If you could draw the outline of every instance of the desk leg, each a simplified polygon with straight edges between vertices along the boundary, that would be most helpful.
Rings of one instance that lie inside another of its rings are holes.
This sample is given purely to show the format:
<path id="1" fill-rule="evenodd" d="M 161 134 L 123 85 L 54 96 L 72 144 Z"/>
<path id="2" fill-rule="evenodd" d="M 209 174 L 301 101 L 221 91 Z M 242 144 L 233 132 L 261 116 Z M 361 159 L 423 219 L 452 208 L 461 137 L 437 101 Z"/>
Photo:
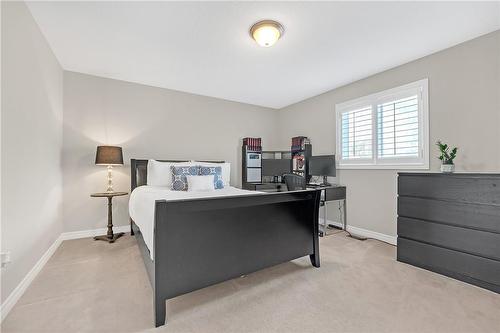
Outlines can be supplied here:
<path id="1" fill-rule="evenodd" d="M 343 230 L 346 231 L 347 225 L 347 216 L 346 209 L 347 211 L 346 203 L 346 199 L 342 200 L 344 201 L 343 208 Z"/>
<path id="2" fill-rule="evenodd" d="M 328 228 L 327 219 L 327 202 L 325 201 L 323 206 L 324 214 L 323 214 L 324 216 L 323 221 L 324 219 L 323 228 L 323 235 L 326 236 L 327 236 L 327 226 Z"/>

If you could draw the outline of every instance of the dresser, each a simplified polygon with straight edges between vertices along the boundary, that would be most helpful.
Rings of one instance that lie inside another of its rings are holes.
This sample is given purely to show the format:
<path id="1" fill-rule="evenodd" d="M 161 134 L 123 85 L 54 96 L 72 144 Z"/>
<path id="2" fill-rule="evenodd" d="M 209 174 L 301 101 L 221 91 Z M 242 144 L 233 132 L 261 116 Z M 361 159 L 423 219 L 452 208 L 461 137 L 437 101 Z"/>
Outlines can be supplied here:
<path id="1" fill-rule="evenodd" d="M 407 172 L 398 174 L 398 181 L 397 260 L 429 270 L 500 293 L 500 174 L 464 173 L 447 174 L 437 173 L 414 173 Z"/>

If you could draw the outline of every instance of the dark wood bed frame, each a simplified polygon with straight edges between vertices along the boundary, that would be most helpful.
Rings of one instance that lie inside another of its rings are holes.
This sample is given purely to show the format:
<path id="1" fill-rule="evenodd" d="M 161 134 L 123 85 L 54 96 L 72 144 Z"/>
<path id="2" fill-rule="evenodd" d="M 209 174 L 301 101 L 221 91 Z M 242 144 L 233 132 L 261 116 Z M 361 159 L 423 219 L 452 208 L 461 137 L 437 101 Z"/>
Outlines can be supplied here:
<path id="1" fill-rule="evenodd" d="M 150 253 L 136 224 L 131 220 L 131 230 L 137 239 L 153 290 L 155 326 L 165 325 L 166 315 L 166 300 L 180 295 L 304 256 L 309 256 L 313 267 L 320 267 L 318 235 L 318 214 L 321 192 L 314 190 L 286 192 L 170 201 L 160 200 L 155 201 L 154 242 L 154 260 L 151 260 Z M 131 159 L 131 190 L 146 183 L 147 175 L 147 160 Z"/>

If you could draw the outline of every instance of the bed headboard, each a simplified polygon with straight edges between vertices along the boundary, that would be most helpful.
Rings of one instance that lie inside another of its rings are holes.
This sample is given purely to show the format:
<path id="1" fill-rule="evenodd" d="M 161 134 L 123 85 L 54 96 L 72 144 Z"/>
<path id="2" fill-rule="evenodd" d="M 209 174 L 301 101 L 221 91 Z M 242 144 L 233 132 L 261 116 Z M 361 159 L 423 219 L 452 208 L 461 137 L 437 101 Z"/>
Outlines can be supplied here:
<path id="1" fill-rule="evenodd" d="M 147 169 L 148 159 L 131 159 L 131 191 L 135 189 L 136 187 L 148 184 L 147 183 Z M 156 160 L 162 162 L 191 162 L 188 160 Z M 196 162 L 219 163 L 223 163 L 226 161 L 198 161 Z"/>

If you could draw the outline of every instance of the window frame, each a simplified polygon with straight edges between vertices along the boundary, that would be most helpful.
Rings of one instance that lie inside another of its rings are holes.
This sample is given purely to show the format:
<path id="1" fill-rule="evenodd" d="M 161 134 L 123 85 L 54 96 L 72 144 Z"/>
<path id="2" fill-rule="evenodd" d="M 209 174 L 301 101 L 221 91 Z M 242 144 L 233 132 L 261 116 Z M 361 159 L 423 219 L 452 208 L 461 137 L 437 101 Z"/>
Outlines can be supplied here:
<path id="1" fill-rule="evenodd" d="M 414 82 L 372 94 L 341 103 L 335 105 L 336 123 L 336 154 L 338 169 L 429 169 L 429 118 L 428 95 L 428 79 L 426 78 Z M 378 157 L 378 133 L 377 125 L 378 121 L 377 106 L 390 101 L 410 96 L 413 94 L 417 95 L 419 104 L 418 113 L 419 157 L 394 157 L 390 158 Z M 342 159 L 342 114 L 348 112 L 356 110 L 360 108 L 371 106 L 372 112 L 372 157 L 363 159 L 358 158 Z"/>

